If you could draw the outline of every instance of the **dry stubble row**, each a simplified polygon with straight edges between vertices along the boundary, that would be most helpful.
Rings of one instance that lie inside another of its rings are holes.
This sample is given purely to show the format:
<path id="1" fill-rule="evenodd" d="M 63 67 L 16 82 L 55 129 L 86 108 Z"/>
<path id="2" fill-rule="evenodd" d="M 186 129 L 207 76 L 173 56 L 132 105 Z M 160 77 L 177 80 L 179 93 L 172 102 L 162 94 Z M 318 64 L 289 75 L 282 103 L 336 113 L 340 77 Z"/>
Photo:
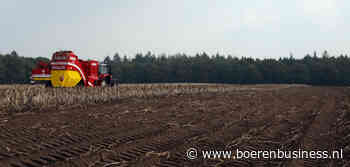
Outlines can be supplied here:
<path id="1" fill-rule="evenodd" d="M 244 88 L 237 86 L 221 84 L 121 84 L 120 86 L 114 87 L 106 87 L 86 88 L 82 87 L 70 88 L 44 88 L 43 86 L 33 85 L 12 85 L 0 90 L 1 97 L 0 100 L 0 112 L 7 113 L 30 111 L 40 111 L 51 108 L 61 109 L 75 107 L 83 107 L 87 105 L 107 103 L 115 100 L 133 97 L 139 97 L 148 98 L 158 96 L 170 96 L 186 94 L 192 94 L 212 92 L 224 92 L 251 89 L 249 88 Z"/>

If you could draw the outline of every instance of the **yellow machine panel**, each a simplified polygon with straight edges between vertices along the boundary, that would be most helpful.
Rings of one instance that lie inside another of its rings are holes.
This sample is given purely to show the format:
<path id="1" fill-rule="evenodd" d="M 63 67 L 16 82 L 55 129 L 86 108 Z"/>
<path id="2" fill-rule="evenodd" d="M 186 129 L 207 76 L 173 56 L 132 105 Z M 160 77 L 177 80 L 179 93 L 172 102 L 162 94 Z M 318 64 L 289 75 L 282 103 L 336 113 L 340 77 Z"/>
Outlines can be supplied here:
<path id="1" fill-rule="evenodd" d="M 50 81 L 51 78 L 49 77 L 32 77 L 32 80 L 39 81 Z"/>
<path id="2" fill-rule="evenodd" d="M 81 78 L 81 77 L 78 71 L 66 70 L 52 70 L 51 73 L 51 82 L 53 87 L 73 87 L 77 85 L 80 82 Z"/>

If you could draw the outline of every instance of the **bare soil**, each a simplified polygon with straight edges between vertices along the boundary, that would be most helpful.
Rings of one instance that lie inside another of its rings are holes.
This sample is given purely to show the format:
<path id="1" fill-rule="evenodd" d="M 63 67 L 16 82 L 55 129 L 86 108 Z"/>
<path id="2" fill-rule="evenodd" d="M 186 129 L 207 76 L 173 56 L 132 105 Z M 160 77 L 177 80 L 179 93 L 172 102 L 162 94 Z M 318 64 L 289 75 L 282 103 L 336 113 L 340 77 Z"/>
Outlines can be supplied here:
<path id="1" fill-rule="evenodd" d="M 88 166 L 93 167 L 134 166 L 180 167 L 185 166 L 291 166 L 343 166 L 350 165 L 350 89 L 343 87 L 328 87 L 294 86 L 279 88 L 275 85 L 259 85 L 254 89 L 239 90 L 226 93 L 207 93 L 192 95 L 168 96 L 149 98 L 132 98 L 116 101 L 110 104 L 91 106 L 82 109 L 60 110 L 50 110 L 43 112 L 31 112 L 0 116 L 0 167 L 37 167 L 41 166 L 74 167 Z M 252 150 L 273 150 L 279 148 L 283 148 L 287 150 L 336 150 L 343 149 L 344 159 L 230 159 L 203 159 L 191 160 L 186 157 L 186 150 L 192 147 L 200 151 L 208 149 L 225 150 L 229 149 Z"/>

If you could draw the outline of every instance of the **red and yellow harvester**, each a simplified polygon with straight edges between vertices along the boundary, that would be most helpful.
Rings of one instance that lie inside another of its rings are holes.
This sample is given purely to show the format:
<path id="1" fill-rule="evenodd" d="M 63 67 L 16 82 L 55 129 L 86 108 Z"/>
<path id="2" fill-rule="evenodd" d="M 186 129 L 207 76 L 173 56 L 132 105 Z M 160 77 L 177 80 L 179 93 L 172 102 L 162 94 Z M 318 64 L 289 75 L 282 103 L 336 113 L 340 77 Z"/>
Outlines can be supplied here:
<path id="1" fill-rule="evenodd" d="M 98 61 L 92 60 L 85 61 L 80 59 L 71 51 L 60 51 L 54 53 L 51 60 L 46 68 L 45 68 L 48 72 L 49 79 L 46 80 L 46 85 L 56 87 L 73 87 L 78 85 L 83 86 L 87 86 L 91 87 L 100 86 L 113 85 L 117 82 L 112 79 L 111 69 L 108 64 L 100 63 Z M 38 81 L 34 76 L 38 75 L 38 68 L 32 70 L 32 80 Z"/>

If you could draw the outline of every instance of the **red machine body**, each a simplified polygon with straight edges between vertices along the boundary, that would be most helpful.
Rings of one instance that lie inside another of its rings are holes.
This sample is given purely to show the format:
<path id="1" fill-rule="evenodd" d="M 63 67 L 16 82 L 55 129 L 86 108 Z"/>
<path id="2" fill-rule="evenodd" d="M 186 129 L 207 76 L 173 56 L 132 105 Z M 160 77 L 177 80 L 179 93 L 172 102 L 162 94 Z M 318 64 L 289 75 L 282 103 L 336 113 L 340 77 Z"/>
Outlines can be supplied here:
<path id="1" fill-rule="evenodd" d="M 32 74 L 30 78 L 30 82 L 33 84 L 38 83 L 45 83 L 49 81 L 50 81 L 51 73 L 49 66 L 49 63 L 44 62 L 40 61 L 34 69 L 32 69 Z"/>
<path id="2" fill-rule="evenodd" d="M 71 51 L 60 51 L 54 53 L 50 62 L 48 65 L 40 66 L 44 68 L 39 68 L 33 69 L 32 76 L 38 72 L 36 71 L 45 71 L 45 74 L 49 74 L 50 80 L 49 78 L 50 85 L 54 87 L 73 87 L 77 85 L 93 87 L 97 86 L 114 85 L 115 81 L 112 78 L 111 70 L 109 65 L 93 60 L 89 60 L 85 61 L 80 59 Z"/>

